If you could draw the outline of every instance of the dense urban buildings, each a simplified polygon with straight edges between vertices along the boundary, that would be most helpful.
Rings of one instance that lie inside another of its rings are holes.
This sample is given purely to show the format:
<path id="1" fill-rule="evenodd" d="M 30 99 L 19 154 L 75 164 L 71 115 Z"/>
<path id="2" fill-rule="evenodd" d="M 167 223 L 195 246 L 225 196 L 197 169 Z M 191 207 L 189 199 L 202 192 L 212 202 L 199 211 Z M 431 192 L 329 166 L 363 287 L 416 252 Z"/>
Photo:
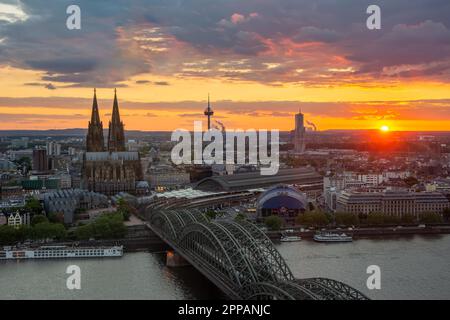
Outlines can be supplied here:
<path id="1" fill-rule="evenodd" d="M 11 138 L 5 136 L 0 156 L 2 167 L 0 174 L 0 225 L 18 230 L 33 228 L 33 212 L 26 209 L 29 199 L 37 199 L 42 205 L 46 218 L 64 224 L 69 231 L 84 225 L 88 226 L 101 217 L 113 215 L 124 202 L 138 208 L 145 208 L 146 215 L 175 210 L 178 217 L 188 218 L 187 213 L 194 215 L 202 213 L 225 225 L 232 221 L 251 220 L 275 239 L 299 232 L 303 235 L 309 229 L 333 228 L 333 223 L 352 228 L 345 233 L 364 231 L 368 225 L 377 231 L 394 233 L 422 226 L 424 231 L 438 228 L 445 224 L 450 198 L 450 152 L 445 145 L 450 145 L 450 135 L 442 134 L 424 139 L 421 134 L 392 134 L 389 139 L 405 145 L 404 150 L 394 151 L 372 150 L 369 138 L 372 133 L 318 131 L 306 128 L 303 137 L 303 145 L 308 144 L 308 149 L 300 153 L 296 152 L 292 132 L 280 132 L 280 171 L 274 176 L 261 176 L 258 165 L 187 165 L 175 166 L 171 161 L 171 148 L 170 133 L 138 132 L 127 132 L 122 135 L 124 125 L 120 118 L 118 99 L 115 94 L 110 130 L 104 130 L 95 93 L 89 130 L 61 136 L 51 134 L 29 135 L 26 144 L 11 147 Z M 48 166 L 33 170 L 33 154 L 46 154 Z M 144 225 L 128 227 L 129 232 L 141 235 L 148 231 Z M 357 217 L 352 222 L 342 224 L 341 217 Z M 281 230 L 272 229 L 270 222 L 279 223 Z M 298 116 L 298 123 L 302 124 L 302 117 Z"/>
<path id="2" fill-rule="evenodd" d="M 149 168 L 145 175 L 146 180 L 148 180 L 150 184 L 151 189 L 159 191 L 172 189 L 177 188 L 183 188 L 190 183 L 190 174 L 182 170 L 178 170 L 170 165 L 161 165 Z"/>

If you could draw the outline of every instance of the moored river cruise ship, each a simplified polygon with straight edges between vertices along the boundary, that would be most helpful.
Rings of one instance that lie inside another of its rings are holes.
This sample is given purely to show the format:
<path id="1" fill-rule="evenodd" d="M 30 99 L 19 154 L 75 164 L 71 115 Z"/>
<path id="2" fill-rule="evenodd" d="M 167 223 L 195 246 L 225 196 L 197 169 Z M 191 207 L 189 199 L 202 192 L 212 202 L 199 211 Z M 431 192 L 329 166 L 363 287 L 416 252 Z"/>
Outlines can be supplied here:
<path id="1" fill-rule="evenodd" d="M 313 238 L 315 242 L 351 242 L 353 241 L 353 237 L 345 234 L 346 233 L 340 233 L 342 234 L 337 233 L 327 232 L 321 232 L 316 234 L 315 234 Z"/>
<path id="2" fill-rule="evenodd" d="M 119 257 L 123 256 L 123 246 L 99 247 L 80 247 L 58 246 L 42 246 L 34 248 L 28 248 L 6 247 L 0 248 L 0 260 L 32 259 L 52 259 L 75 258 Z"/>

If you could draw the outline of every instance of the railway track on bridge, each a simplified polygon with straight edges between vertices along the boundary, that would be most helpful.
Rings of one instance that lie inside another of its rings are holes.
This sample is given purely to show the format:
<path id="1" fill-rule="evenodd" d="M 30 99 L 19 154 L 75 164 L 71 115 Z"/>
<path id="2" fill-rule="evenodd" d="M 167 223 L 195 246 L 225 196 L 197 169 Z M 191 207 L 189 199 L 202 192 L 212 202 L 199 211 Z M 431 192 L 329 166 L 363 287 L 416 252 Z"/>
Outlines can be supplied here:
<path id="1" fill-rule="evenodd" d="M 217 286 L 231 299 L 267 299 L 290 300 L 368 300 L 366 296 L 357 290 L 341 282 L 325 278 L 296 279 L 290 269 L 269 238 L 254 224 L 244 221 L 210 221 L 199 209 L 181 209 L 179 210 L 160 210 L 149 214 L 147 218 L 149 227 L 164 241 L 181 256 Z"/>

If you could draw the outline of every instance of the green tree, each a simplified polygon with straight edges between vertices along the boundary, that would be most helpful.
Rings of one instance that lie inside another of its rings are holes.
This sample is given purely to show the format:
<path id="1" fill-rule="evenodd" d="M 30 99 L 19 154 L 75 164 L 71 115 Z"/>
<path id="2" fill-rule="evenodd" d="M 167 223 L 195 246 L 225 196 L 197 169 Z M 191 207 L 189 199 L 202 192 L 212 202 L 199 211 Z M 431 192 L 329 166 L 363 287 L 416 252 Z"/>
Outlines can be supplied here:
<path id="1" fill-rule="evenodd" d="M 206 217 L 207 217 L 212 220 L 216 218 L 217 214 L 218 213 L 214 210 L 208 210 L 206 213 Z"/>
<path id="2" fill-rule="evenodd" d="M 122 214 L 123 217 L 125 221 L 128 221 L 129 220 L 131 215 L 137 213 L 137 211 L 129 202 L 122 198 L 120 198 L 117 203 L 117 212 L 121 214 Z"/>
<path id="3" fill-rule="evenodd" d="M 38 240 L 45 239 L 56 239 L 58 240 L 65 239 L 67 235 L 67 231 L 62 224 L 50 223 L 47 221 L 46 221 L 35 224 L 34 227 L 30 226 L 23 225 L 16 229 L 16 228 L 9 226 L 0 226 L 0 244 L 11 244 L 24 241 L 30 239 L 34 239 Z"/>
<path id="4" fill-rule="evenodd" d="M 420 223 L 442 223 L 443 221 L 443 219 L 441 215 L 436 213 L 424 213 L 419 216 Z"/>
<path id="5" fill-rule="evenodd" d="M 43 209 L 41 204 L 38 199 L 32 198 L 33 197 L 26 199 L 26 203 L 24 207 L 27 212 L 30 212 L 31 215 L 40 215 L 43 213 Z"/>
<path id="6" fill-rule="evenodd" d="M 393 215 L 385 215 L 384 218 L 384 223 L 387 224 L 399 224 L 401 221 L 401 217 Z"/>
<path id="7" fill-rule="evenodd" d="M 84 240 L 91 238 L 100 239 L 109 239 L 122 238 L 126 235 L 127 229 L 123 222 L 124 220 L 122 214 L 118 213 L 112 214 L 105 214 L 99 217 L 94 221 L 89 224 L 80 226 L 76 229 L 74 234 L 77 239 Z"/>
<path id="8" fill-rule="evenodd" d="M 26 225 L 22 225 L 22 226 L 15 230 L 16 234 L 16 241 L 22 242 L 27 240 L 32 239 L 32 235 L 33 229 L 31 226 Z"/>
<path id="9" fill-rule="evenodd" d="M 401 220 L 402 223 L 414 223 L 416 221 L 416 217 L 414 215 L 408 214 L 404 214 L 406 215 L 402 215 Z"/>
<path id="10" fill-rule="evenodd" d="M 380 213 L 372 213 L 368 215 L 367 219 L 367 223 L 373 225 L 380 225 L 384 224 L 384 214 Z"/>
<path id="11" fill-rule="evenodd" d="M 37 224 L 45 222 L 49 222 L 49 219 L 44 215 L 40 214 L 38 215 L 34 215 L 31 221 L 31 225 L 34 226 Z"/>
<path id="12" fill-rule="evenodd" d="M 65 238 L 67 236 L 67 232 L 63 225 L 61 224 L 45 222 L 43 222 L 35 225 L 32 229 L 32 235 L 34 239 L 56 239 L 60 240 Z"/>
<path id="13" fill-rule="evenodd" d="M 18 160 L 13 161 L 18 167 L 22 168 L 27 167 L 25 168 L 30 168 L 32 167 L 31 163 L 31 159 L 28 157 L 22 157 Z"/>
<path id="14" fill-rule="evenodd" d="M 445 210 L 444 208 L 443 214 L 443 218 L 446 222 L 450 221 L 450 208 L 446 208 Z"/>
<path id="15" fill-rule="evenodd" d="M 316 211 L 306 212 L 302 214 L 299 215 L 296 220 L 297 223 L 302 225 L 309 226 L 324 226 L 329 225 L 330 221 L 327 215 L 321 211 Z"/>
<path id="16" fill-rule="evenodd" d="M 347 225 L 345 226 L 354 225 L 359 225 L 359 216 L 356 214 L 345 212 L 339 212 L 335 214 L 335 221 L 337 225 Z"/>
<path id="17" fill-rule="evenodd" d="M 2 225 L 1 227 L 0 225 L 0 243 L 3 244 L 11 244 L 17 241 L 17 237 L 16 230 L 14 227 L 6 225 Z"/>
<path id="18" fill-rule="evenodd" d="M 77 227 L 74 233 L 76 239 L 81 240 L 87 240 L 94 236 L 94 230 L 91 224 L 86 224 L 88 225 L 82 225 Z"/>
<path id="19" fill-rule="evenodd" d="M 275 215 L 271 215 L 271 216 L 265 218 L 264 222 L 267 227 L 271 230 L 275 231 L 280 229 L 283 224 L 283 220 L 279 217 Z"/>

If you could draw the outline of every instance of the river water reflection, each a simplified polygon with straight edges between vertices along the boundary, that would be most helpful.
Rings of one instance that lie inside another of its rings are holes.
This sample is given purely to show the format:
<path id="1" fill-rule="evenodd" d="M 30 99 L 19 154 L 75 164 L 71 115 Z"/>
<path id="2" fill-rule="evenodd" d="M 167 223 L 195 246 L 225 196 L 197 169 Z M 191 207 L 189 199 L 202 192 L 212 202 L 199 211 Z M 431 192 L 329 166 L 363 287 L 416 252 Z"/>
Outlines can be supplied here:
<path id="1" fill-rule="evenodd" d="M 332 244 L 317 243 L 310 241 L 277 244 L 277 248 L 290 266 L 295 276 L 300 278 L 317 277 L 326 277 L 342 281 L 362 291 L 373 299 L 450 299 L 450 234 L 445 236 L 380 239 L 360 239 L 352 243 Z M 0 262 L 0 299 L 217 299 L 224 298 L 220 291 L 192 267 L 178 268 L 174 269 L 166 267 L 164 253 L 127 253 L 121 259 L 52 260 L 44 261 L 33 260 Z M 66 287 L 66 267 L 72 264 L 80 266 L 82 273 L 82 290 L 69 291 Z M 366 268 L 370 265 L 379 265 L 382 273 L 381 290 L 368 290 L 366 286 L 367 275 Z"/>

